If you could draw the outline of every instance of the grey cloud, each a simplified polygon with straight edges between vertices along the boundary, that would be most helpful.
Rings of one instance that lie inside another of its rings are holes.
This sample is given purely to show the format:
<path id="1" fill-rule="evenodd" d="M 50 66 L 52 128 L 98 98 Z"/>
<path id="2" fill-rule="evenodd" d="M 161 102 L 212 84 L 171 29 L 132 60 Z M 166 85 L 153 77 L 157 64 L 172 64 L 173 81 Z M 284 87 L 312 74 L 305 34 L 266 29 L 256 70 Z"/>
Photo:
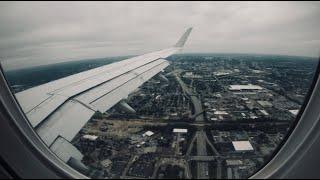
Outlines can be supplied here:
<path id="1" fill-rule="evenodd" d="M 193 26 L 194 30 L 184 52 L 221 52 L 277 54 L 312 56 L 317 56 L 320 45 L 320 20 L 320 2 L 314 2 L 0 2 L 0 57 L 3 61 L 5 68 L 11 69 L 81 59 L 123 55 L 140 54 L 167 47 L 173 44 L 187 27 Z"/>

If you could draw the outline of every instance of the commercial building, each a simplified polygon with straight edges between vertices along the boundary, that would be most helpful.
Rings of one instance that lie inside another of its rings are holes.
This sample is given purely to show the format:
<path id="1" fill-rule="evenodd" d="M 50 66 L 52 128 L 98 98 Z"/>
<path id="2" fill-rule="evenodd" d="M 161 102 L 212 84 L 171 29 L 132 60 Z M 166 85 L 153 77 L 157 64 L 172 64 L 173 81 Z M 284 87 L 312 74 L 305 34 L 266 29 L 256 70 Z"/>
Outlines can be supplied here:
<path id="1" fill-rule="evenodd" d="M 152 131 L 148 131 L 146 132 L 142 135 L 143 137 L 148 136 L 149 137 L 153 135 L 154 133 Z"/>
<path id="2" fill-rule="evenodd" d="M 249 90 L 262 90 L 263 88 L 261 86 L 249 84 L 247 85 L 230 85 L 229 90 L 234 91 Z"/>
<path id="3" fill-rule="evenodd" d="M 240 152 L 248 151 L 252 151 L 254 150 L 250 142 L 248 141 L 232 141 L 233 146 L 235 150 L 235 151 Z"/>
<path id="4" fill-rule="evenodd" d="M 173 131 L 175 133 L 187 133 L 188 131 L 188 129 L 182 129 L 174 128 Z"/>

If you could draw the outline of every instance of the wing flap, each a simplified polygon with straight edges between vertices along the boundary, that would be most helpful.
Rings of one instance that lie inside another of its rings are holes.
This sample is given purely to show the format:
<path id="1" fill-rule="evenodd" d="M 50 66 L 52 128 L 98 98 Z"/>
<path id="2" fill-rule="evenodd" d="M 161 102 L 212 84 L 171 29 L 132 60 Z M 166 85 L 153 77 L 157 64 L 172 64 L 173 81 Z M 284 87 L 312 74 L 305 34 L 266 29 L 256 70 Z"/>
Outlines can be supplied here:
<path id="1" fill-rule="evenodd" d="M 83 157 L 83 156 L 79 150 L 75 147 L 68 141 L 61 137 L 58 137 L 50 147 L 51 150 L 62 160 L 67 163 L 70 158 L 71 157 L 72 157 L 81 161 L 81 160 Z"/>
<path id="2" fill-rule="evenodd" d="M 37 106 L 31 110 L 27 113 L 26 114 L 27 118 L 29 119 L 32 126 L 35 127 L 50 114 L 68 99 L 68 97 L 56 95 L 52 95 L 45 101 L 41 104 L 42 105 Z"/>
<path id="3" fill-rule="evenodd" d="M 84 125 L 91 117 L 95 111 L 87 108 L 77 101 L 70 100 L 65 103 L 37 127 L 36 126 L 36 130 L 39 135 L 46 144 L 50 146 L 57 137 L 61 136 L 70 142 L 73 138 Z"/>

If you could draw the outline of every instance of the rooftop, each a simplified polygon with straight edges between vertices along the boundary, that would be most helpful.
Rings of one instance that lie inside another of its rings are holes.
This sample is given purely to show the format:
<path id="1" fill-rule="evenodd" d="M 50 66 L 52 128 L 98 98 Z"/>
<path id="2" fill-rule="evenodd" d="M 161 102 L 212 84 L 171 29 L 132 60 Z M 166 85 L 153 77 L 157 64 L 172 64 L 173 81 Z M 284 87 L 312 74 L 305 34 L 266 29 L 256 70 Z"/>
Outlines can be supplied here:
<path id="1" fill-rule="evenodd" d="M 83 137 L 84 139 L 88 139 L 93 141 L 97 139 L 98 137 L 99 136 L 91 135 L 84 135 Z"/>
<path id="2" fill-rule="evenodd" d="M 229 114 L 225 111 L 215 111 L 214 114 L 217 115 L 226 115 Z"/>
<path id="3" fill-rule="evenodd" d="M 188 129 L 180 129 L 177 128 L 173 129 L 173 132 L 176 133 L 187 133 L 188 131 Z"/>
<path id="4" fill-rule="evenodd" d="M 144 133 L 143 136 L 144 137 L 145 136 L 149 136 L 149 137 L 153 135 L 154 133 L 152 131 L 148 131 Z"/>
<path id="5" fill-rule="evenodd" d="M 227 158 L 226 163 L 228 166 L 238 166 L 243 164 L 243 161 L 240 160 L 228 159 Z"/>
<path id="6" fill-rule="evenodd" d="M 234 147 L 235 150 L 238 151 L 250 151 L 254 150 L 250 142 L 248 141 L 233 141 L 232 143 Z"/>
<path id="7" fill-rule="evenodd" d="M 264 107 L 272 107 L 272 104 L 270 102 L 266 101 L 257 101 L 257 103 Z"/>
<path id="8" fill-rule="evenodd" d="M 299 111 L 300 110 L 289 110 L 290 113 L 294 115 L 297 115 Z"/>
<path id="9" fill-rule="evenodd" d="M 263 88 L 261 86 L 249 84 L 247 85 L 230 85 L 229 91 L 230 90 L 262 90 Z"/>
<path id="10" fill-rule="evenodd" d="M 268 116 L 270 114 L 268 112 L 264 110 L 260 110 L 260 111 L 263 115 Z"/>

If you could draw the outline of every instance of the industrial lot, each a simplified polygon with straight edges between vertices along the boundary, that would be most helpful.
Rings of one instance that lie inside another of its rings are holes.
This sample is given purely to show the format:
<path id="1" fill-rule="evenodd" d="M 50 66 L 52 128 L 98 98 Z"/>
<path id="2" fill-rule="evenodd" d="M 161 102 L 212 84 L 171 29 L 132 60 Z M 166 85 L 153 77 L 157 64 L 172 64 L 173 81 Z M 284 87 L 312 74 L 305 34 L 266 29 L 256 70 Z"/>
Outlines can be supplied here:
<path id="1" fill-rule="evenodd" d="M 268 161 L 287 134 L 288 130 L 293 123 L 303 103 L 312 79 L 314 64 L 306 64 L 302 61 L 297 61 L 292 57 L 234 55 L 224 56 L 206 54 L 178 55 L 169 58 L 171 65 L 162 73 L 165 77 L 154 77 L 134 92 L 125 100 L 136 112 L 131 114 L 116 106 L 104 113 L 96 113 L 72 142 L 84 154 L 83 163 L 89 167 L 88 176 L 98 178 L 189 178 L 226 178 L 230 179 L 247 178 L 262 167 Z"/>

